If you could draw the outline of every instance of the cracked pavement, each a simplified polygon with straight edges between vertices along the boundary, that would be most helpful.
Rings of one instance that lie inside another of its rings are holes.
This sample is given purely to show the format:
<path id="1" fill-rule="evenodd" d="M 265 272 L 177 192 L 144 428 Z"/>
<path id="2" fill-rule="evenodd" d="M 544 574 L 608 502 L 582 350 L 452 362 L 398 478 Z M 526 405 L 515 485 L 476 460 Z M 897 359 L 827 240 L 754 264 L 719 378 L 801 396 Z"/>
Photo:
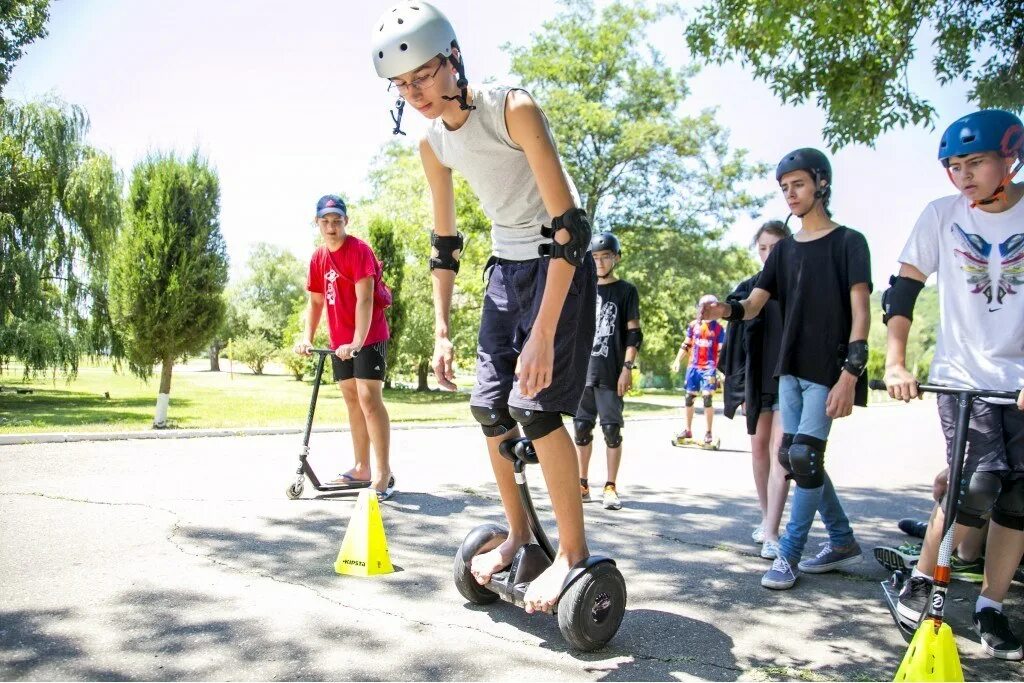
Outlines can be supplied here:
<path id="1" fill-rule="evenodd" d="M 400 494 L 381 506 L 395 574 L 369 578 L 337 576 L 332 567 L 354 504 L 354 494 L 314 499 L 308 484 L 303 500 L 287 501 L 283 490 L 292 481 L 301 439 L 295 435 L 0 446 L 0 678 L 12 679 L 601 680 L 772 680 L 891 680 L 907 646 L 880 598 L 881 569 L 869 555 L 872 545 L 905 541 L 894 525 L 900 516 L 925 516 L 930 506 L 930 480 L 942 463 L 943 445 L 933 402 L 882 404 L 836 423 L 829 445 L 829 465 L 866 556 L 848 572 L 802 577 L 793 591 L 771 592 L 758 585 L 767 566 L 749 536 L 759 517 L 750 471 L 749 443 L 740 423 L 718 419 L 724 451 L 674 449 L 668 443 L 678 421 L 648 418 L 627 424 L 619 486 L 625 508 L 612 512 L 593 502 L 585 506 L 591 550 L 616 558 L 630 594 L 627 612 L 619 633 L 604 650 L 583 654 L 568 650 L 552 616 L 527 614 L 504 602 L 482 608 L 466 604 L 452 585 L 452 558 L 462 538 L 475 525 L 502 519 L 478 428 L 472 426 L 395 430 L 392 461 Z M 957 583 L 952 587 L 949 614 L 968 680 L 1020 678 L 1022 665 L 988 659 L 969 625 L 976 587 Z M 314 433 L 311 460 L 322 477 L 347 468 L 348 434 Z M 534 495 L 548 528 L 554 530 L 538 467 L 528 469 Z M 1022 631 L 1021 585 L 1014 584 L 1005 608 Z M 604 481 L 603 450 L 599 434 L 590 480 Z M 826 538 L 819 521 L 811 532 L 808 555 Z"/>

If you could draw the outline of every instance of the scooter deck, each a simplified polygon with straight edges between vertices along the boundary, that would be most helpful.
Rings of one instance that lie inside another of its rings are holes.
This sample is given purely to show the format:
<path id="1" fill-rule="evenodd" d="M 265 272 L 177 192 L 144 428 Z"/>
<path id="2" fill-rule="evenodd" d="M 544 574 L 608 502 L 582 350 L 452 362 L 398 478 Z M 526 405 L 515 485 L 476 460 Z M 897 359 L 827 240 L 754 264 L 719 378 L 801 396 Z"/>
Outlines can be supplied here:
<path id="1" fill-rule="evenodd" d="M 901 620 L 897 610 L 899 593 L 904 579 L 895 576 L 901 572 L 896 572 L 890 579 L 880 582 L 886 604 L 890 612 L 891 617 L 899 629 L 905 634 L 909 636 L 913 636 L 914 630 L 908 626 Z"/>

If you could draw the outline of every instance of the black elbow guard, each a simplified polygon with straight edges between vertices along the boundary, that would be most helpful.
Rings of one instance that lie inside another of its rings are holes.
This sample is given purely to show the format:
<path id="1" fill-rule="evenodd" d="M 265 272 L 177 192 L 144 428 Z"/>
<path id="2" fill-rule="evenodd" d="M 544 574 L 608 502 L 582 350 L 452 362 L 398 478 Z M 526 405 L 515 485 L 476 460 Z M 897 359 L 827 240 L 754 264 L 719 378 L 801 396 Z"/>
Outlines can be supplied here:
<path id="1" fill-rule="evenodd" d="M 625 340 L 625 345 L 628 347 L 634 347 L 639 350 L 642 344 L 643 338 L 643 334 L 640 328 L 634 329 L 627 329 Z"/>
<path id="2" fill-rule="evenodd" d="M 539 244 L 538 251 L 541 256 L 549 256 L 554 259 L 561 257 L 576 267 L 581 267 L 584 263 L 590 244 L 592 232 L 591 224 L 584 209 L 574 208 L 553 219 L 551 228 L 542 226 L 541 231 L 542 236 L 552 239 L 559 230 L 564 229 L 568 231 L 570 237 L 568 243 L 560 244 L 553 239 L 550 244 Z"/>
<path id="3" fill-rule="evenodd" d="M 847 349 L 847 355 L 843 365 L 843 369 L 858 377 L 863 373 L 866 368 L 869 354 L 867 341 L 862 340 L 850 342 Z"/>
<path id="4" fill-rule="evenodd" d="M 431 231 L 431 245 L 432 253 L 429 262 L 430 270 L 439 269 L 451 270 L 458 274 L 460 264 L 461 252 L 464 246 L 464 236 L 460 232 L 453 236 L 442 236 Z"/>
<path id="5" fill-rule="evenodd" d="M 915 279 L 899 276 L 891 276 L 889 282 L 890 286 L 882 295 L 883 323 L 887 325 L 890 319 L 895 316 L 903 316 L 913 321 L 913 310 L 918 296 L 925 284 Z"/>

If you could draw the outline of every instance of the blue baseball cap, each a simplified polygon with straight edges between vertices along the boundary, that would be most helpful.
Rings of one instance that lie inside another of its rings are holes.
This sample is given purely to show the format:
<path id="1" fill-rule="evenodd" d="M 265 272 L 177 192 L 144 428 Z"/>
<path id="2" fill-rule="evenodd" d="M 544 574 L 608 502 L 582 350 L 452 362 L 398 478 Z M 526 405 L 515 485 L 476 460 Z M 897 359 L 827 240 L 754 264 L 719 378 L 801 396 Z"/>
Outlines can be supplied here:
<path id="1" fill-rule="evenodd" d="M 347 212 L 345 203 L 338 195 L 325 195 L 318 200 L 317 205 L 317 217 L 319 218 L 331 213 L 335 213 L 343 216 L 347 216 Z"/>

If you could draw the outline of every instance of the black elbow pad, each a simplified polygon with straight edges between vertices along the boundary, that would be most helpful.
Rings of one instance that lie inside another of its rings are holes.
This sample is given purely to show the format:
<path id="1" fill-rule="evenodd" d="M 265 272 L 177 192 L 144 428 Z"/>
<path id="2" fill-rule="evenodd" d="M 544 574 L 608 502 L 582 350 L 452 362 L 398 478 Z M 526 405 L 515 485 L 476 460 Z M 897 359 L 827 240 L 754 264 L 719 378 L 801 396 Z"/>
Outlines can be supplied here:
<path id="1" fill-rule="evenodd" d="M 627 347 L 634 347 L 639 350 L 642 344 L 643 338 L 643 334 L 640 328 L 634 329 L 627 329 L 625 340 Z"/>
<path id="2" fill-rule="evenodd" d="M 899 276 L 891 276 L 889 282 L 890 286 L 882 295 L 883 323 L 887 325 L 890 319 L 895 316 L 903 316 L 913 321 L 913 310 L 918 296 L 925 284 L 915 279 Z"/>

